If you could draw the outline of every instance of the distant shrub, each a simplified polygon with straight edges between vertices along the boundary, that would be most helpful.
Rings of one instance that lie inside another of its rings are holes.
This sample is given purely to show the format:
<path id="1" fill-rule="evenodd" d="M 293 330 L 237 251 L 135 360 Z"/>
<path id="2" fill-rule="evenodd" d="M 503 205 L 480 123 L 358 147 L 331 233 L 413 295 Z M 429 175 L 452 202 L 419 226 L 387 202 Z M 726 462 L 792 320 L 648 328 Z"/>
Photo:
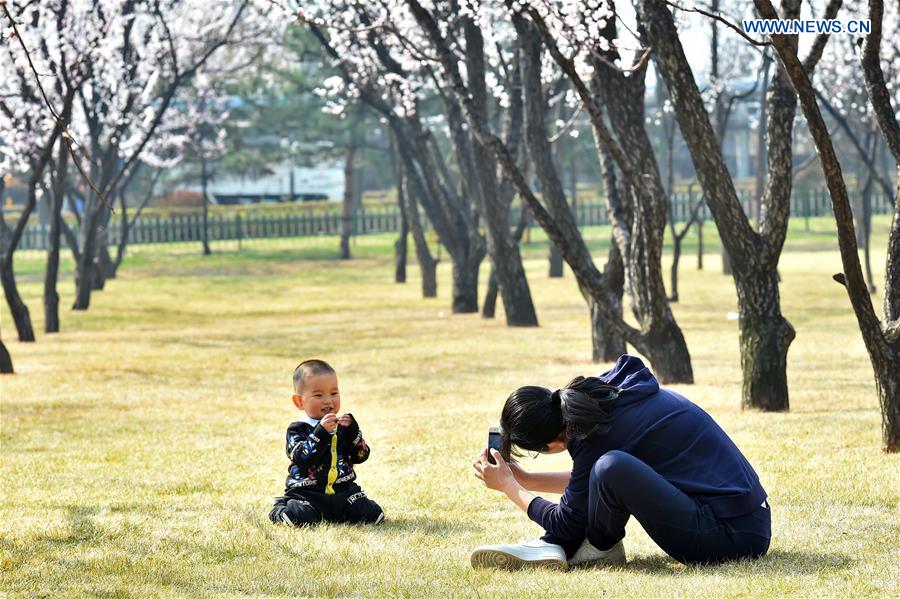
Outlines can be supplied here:
<path id="1" fill-rule="evenodd" d="M 203 203 L 203 197 L 201 192 L 190 190 L 178 190 L 157 199 L 154 203 L 159 207 L 174 208 L 185 208 L 202 207 Z"/>

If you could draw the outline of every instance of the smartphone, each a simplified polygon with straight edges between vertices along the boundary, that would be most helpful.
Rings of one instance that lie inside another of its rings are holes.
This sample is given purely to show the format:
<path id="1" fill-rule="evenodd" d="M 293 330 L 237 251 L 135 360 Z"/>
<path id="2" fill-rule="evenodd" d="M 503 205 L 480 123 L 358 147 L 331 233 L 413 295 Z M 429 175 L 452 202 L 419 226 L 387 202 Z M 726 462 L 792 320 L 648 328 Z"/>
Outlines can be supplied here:
<path id="1" fill-rule="evenodd" d="M 496 449 L 498 452 L 501 451 L 501 436 L 499 427 L 490 427 L 488 435 L 488 461 L 492 464 L 496 464 L 496 461 L 493 457 L 490 452 L 491 449 Z"/>

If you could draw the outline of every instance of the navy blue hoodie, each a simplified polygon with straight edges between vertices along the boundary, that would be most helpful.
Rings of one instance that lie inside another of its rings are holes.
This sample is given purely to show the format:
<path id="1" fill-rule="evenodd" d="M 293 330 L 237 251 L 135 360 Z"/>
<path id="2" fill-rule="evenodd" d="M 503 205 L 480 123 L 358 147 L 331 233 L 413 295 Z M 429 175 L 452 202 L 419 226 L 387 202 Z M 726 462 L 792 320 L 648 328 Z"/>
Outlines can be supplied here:
<path id="1" fill-rule="evenodd" d="M 573 460 L 571 479 L 559 503 L 555 504 L 540 497 L 534 498 L 527 509 L 529 517 L 558 539 L 582 539 L 587 528 L 588 485 L 592 467 L 601 456 L 612 450 L 624 451 L 641 460 L 685 494 L 708 505 L 719 518 L 735 517 L 753 512 L 767 497 L 753 468 L 726 434 L 705 411 L 677 393 L 660 387 L 657 380 L 638 358 L 624 354 L 618 360 L 614 368 L 600 375 L 599 379 L 622 390 L 612 410 L 612 424 L 608 433 L 568 442 L 568 450 Z"/>

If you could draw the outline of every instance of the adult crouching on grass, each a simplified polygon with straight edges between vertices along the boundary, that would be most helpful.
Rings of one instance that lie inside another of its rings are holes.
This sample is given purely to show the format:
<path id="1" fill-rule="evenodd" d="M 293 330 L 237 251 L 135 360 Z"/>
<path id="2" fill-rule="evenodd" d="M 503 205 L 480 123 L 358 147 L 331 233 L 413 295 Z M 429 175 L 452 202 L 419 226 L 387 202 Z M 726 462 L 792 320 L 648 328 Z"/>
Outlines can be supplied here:
<path id="1" fill-rule="evenodd" d="M 621 355 L 614 368 L 598 377 L 578 377 L 558 391 L 531 386 L 518 388 L 507 400 L 500 416 L 502 448 L 489 450 L 497 465 L 489 463 L 487 449 L 474 462 L 475 475 L 489 488 L 503 492 L 547 532 L 542 538 L 515 544 L 476 547 L 471 556 L 472 566 L 514 569 L 538 564 L 558 568 L 589 564 L 625 564 L 623 541 L 627 520 L 633 515 L 653 540 L 671 557 L 683 563 L 713 563 L 765 555 L 770 543 L 771 523 L 767 495 L 752 467 L 733 442 L 706 412 L 676 392 L 660 387 L 655 377 L 636 356 Z M 553 454 L 568 450 L 574 462 L 571 472 L 528 473 L 509 458 L 524 452 Z M 532 492 L 562 493 L 559 505 L 535 496 Z"/>

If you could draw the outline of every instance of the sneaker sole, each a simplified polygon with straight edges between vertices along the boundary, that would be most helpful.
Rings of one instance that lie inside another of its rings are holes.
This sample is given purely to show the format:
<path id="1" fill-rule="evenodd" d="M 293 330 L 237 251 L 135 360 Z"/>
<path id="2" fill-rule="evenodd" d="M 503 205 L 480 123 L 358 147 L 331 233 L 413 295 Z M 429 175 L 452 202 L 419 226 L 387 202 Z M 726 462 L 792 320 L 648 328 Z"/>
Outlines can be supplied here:
<path id="1" fill-rule="evenodd" d="M 512 554 L 490 549 L 484 550 L 477 550 L 471 554 L 471 564 L 473 568 L 487 568 L 508 570 L 513 571 L 528 567 L 541 567 L 560 570 L 566 570 L 568 566 L 566 562 L 558 559 L 549 558 L 545 559 L 534 559 L 528 560 L 520 558 Z"/>

